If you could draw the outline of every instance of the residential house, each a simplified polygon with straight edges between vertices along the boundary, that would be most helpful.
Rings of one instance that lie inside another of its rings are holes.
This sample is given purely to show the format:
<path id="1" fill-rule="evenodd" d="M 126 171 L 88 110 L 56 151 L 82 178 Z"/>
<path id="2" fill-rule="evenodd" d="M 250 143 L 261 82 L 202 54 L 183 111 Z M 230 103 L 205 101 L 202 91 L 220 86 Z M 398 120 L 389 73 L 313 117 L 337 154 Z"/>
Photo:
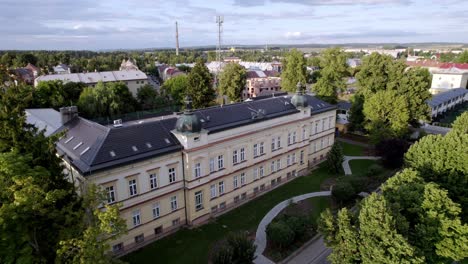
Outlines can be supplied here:
<path id="1" fill-rule="evenodd" d="M 455 88 L 433 95 L 431 99 L 426 102 L 431 107 L 431 117 L 434 118 L 443 114 L 458 105 L 468 101 L 468 90 L 464 88 Z"/>
<path id="2" fill-rule="evenodd" d="M 273 94 L 274 93 L 282 92 L 281 89 L 281 81 L 280 74 L 275 71 L 255 71 L 249 70 L 251 71 L 247 71 L 246 87 L 243 93 L 243 99 Z"/>
<path id="3" fill-rule="evenodd" d="M 71 69 L 68 65 L 64 64 L 58 64 L 58 65 L 53 67 L 53 72 L 56 74 L 69 74 L 71 73 Z"/>

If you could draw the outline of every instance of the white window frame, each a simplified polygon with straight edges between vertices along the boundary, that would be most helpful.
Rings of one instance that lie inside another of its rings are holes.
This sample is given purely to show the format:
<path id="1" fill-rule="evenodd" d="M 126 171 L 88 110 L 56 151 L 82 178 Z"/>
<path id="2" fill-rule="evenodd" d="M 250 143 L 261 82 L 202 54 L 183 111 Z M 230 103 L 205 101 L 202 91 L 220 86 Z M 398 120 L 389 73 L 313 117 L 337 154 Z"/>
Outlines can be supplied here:
<path id="1" fill-rule="evenodd" d="M 233 157 L 232 162 L 233 160 L 233 164 L 235 164 L 239 163 L 238 156 L 238 150 L 234 150 L 233 152 L 233 156 L 231 157 Z"/>
<path id="2" fill-rule="evenodd" d="M 288 145 L 289 145 L 293 144 L 291 142 L 291 132 L 288 132 Z"/>
<path id="3" fill-rule="evenodd" d="M 275 161 L 272 161 L 270 165 L 271 174 L 272 173 L 276 172 L 275 171 L 276 166 L 275 165 Z"/>
<path id="4" fill-rule="evenodd" d="M 223 169 L 224 167 L 224 156 L 222 155 L 218 155 L 218 170 Z"/>
<path id="5" fill-rule="evenodd" d="M 233 177 L 233 187 L 234 189 L 238 188 L 238 176 L 237 175 Z"/>
<path id="6" fill-rule="evenodd" d="M 129 192 L 130 196 L 134 196 L 138 194 L 137 187 L 136 179 L 132 179 L 128 181 L 129 187 Z"/>
<path id="7" fill-rule="evenodd" d="M 265 167 L 261 166 L 259 168 L 259 175 L 260 177 L 264 177 L 265 176 L 264 172 L 264 168 Z"/>
<path id="8" fill-rule="evenodd" d="M 171 212 L 172 211 L 176 211 L 178 208 L 177 196 L 172 196 L 170 199 Z"/>
<path id="9" fill-rule="evenodd" d="M 307 134 L 306 130 L 306 126 L 304 126 L 302 132 L 302 139 L 303 141 L 306 140 L 307 136 L 306 134 Z"/>
<path id="10" fill-rule="evenodd" d="M 277 139 L 277 143 L 276 146 L 277 144 L 277 149 L 280 149 L 281 147 L 281 136 L 278 136 Z"/>
<path id="11" fill-rule="evenodd" d="M 105 188 L 107 195 L 107 200 L 108 204 L 114 203 L 116 200 L 115 190 L 113 185 L 110 185 Z"/>
<path id="12" fill-rule="evenodd" d="M 172 168 L 168 168 L 169 182 L 170 183 L 172 183 L 176 181 L 177 179 L 176 170 L 173 166 Z"/>
<path id="13" fill-rule="evenodd" d="M 296 135 L 297 135 L 296 131 L 293 131 L 292 136 L 292 144 L 295 144 L 296 142 Z"/>
<path id="14" fill-rule="evenodd" d="M 260 142 L 259 147 L 259 154 L 262 155 L 265 153 L 264 150 L 264 142 Z"/>
<path id="15" fill-rule="evenodd" d="M 242 162 L 246 160 L 245 155 L 245 148 L 241 148 L 240 151 L 240 162 Z"/>
<path id="16" fill-rule="evenodd" d="M 291 158 L 291 162 L 292 164 L 296 163 L 296 153 L 294 153 L 296 152 L 292 153 Z"/>
<path id="17" fill-rule="evenodd" d="M 194 193 L 195 197 L 195 206 L 196 210 L 200 210 L 203 209 L 203 193 L 202 191 L 198 191 Z"/>
<path id="18" fill-rule="evenodd" d="M 199 162 L 197 163 L 195 163 L 194 168 L 194 177 L 197 178 L 201 177 L 201 163 Z"/>
<path id="19" fill-rule="evenodd" d="M 272 151 L 276 150 L 276 138 L 273 137 L 272 140 L 271 145 L 271 149 Z"/>
<path id="20" fill-rule="evenodd" d="M 140 210 L 136 210 L 132 212 L 134 213 L 133 214 L 132 218 L 133 222 L 133 226 L 139 226 L 141 223 L 141 217 Z"/>
<path id="21" fill-rule="evenodd" d="M 304 150 L 301 150 L 300 155 L 300 164 L 304 164 Z"/>
<path id="22" fill-rule="evenodd" d="M 258 156 L 259 156 L 258 153 L 258 144 L 257 143 L 253 145 L 253 154 L 254 158 Z"/>
<path id="23" fill-rule="evenodd" d="M 290 166 L 291 164 L 291 157 L 289 153 L 287 156 L 287 166 Z"/>
<path id="24" fill-rule="evenodd" d="M 149 175 L 150 185 L 150 189 L 153 190 L 159 187 L 158 184 L 158 178 L 157 173 L 152 173 Z"/>
<path id="25" fill-rule="evenodd" d="M 224 185 L 224 181 L 220 181 L 218 184 L 218 188 L 219 194 L 220 195 L 224 194 L 225 190 Z"/>
<path id="26" fill-rule="evenodd" d="M 214 184 L 210 186 L 210 190 L 211 198 L 213 198 L 217 197 L 217 188 L 216 184 Z"/>
<path id="27" fill-rule="evenodd" d="M 319 123 L 317 120 L 315 123 L 315 134 L 319 133 L 318 128 Z"/>
<path id="28" fill-rule="evenodd" d="M 159 218 L 160 216 L 160 204 L 161 203 L 157 202 L 154 204 L 153 205 L 152 211 L 153 215 L 153 219 Z"/>
<path id="29" fill-rule="evenodd" d="M 259 173 L 258 168 L 257 167 L 253 169 L 253 179 L 256 180 L 258 179 Z"/>
<path id="30" fill-rule="evenodd" d="M 215 162 L 214 158 L 210 158 L 209 164 L 210 172 L 211 173 L 215 172 Z"/>
<path id="31" fill-rule="evenodd" d="M 241 186 L 245 185 L 246 183 L 246 178 L 245 173 L 241 173 L 240 176 L 240 182 Z"/>
<path id="32" fill-rule="evenodd" d="M 281 159 L 278 159 L 276 162 L 276 171 L 279 171 L 281 168 Z"/>

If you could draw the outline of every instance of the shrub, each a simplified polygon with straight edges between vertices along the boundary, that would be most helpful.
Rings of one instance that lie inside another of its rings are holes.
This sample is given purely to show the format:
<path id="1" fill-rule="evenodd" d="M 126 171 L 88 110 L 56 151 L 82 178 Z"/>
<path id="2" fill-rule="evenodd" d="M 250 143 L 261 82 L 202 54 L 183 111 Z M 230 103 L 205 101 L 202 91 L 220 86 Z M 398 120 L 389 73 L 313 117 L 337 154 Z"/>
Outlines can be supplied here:
<path id="1" fill-rule="evenodd" d="M 376 164 L 374 164 L 370 166 L 367 171 L 366 174 L 368 177 L 372 177 L 377 175 L 381 173 L 383 170 L 383 169 L 380 165 Z"/>
<path id="2" fill-rule="evenodd" d="M 404 155 L 408 149 L 409 145 L 407 141 L 401 139 L 394 138 L 390 139 L 383 140 L 376 145 L 376 149 L 377 155 L 381 156 L 382 163 L 385 167 L 390 168 L 397 168 L 402 166 L 403 164 Z"/>
<path id="3" fill-rule="evenodd" d="M 294 233 L 294 240 L 300 239 L 305 233 L 306 233 L 307 229 L 310 225 L 308 218 L 304 216 L 289 216 L 284 219 L 285 224 L 290 227 Z"/>
<path id="4" fill-rule="evenodd" d="M 354 197 L 356 193 L 355 189 L 353 187 L 349 181 L 345 180 L 341 180 L 340 182 L 339 180 L 335 186 L 333 186 L 332 195 L 337 201 L 341 203 L 347 201 L 348 201 Z"/>
<path id="5" fill-rule="evenodd" d="M 245 234 L 239 233 L 233 233 L 227 237 L 227 244 L 231 247 L 232 251 L 232 263 L 236 264 L 245 264 L 252 263 L 255 258 L 255 253 L 256 247 L 253 243 L 253 241 L 248 238 Z"/>
<path id="6" fill-rule="evenodd" d="M 354 177 L 350 177 L 348 181 L 352 186 L 354 189 L 355 193 L 358 193 L 365 190 L 367 186 L 368 180 L 366 177 L 360 176 L 352 176 Z"/>
<path id="7" fill-rule="evenodd" d="M 213 264 L 229 264 L 233 262 L 233 249 L 227 245 L 223 245 L 214 253 L 213 258 Z"/>
<path id="8" fill-rule="evenodd" d="M 292 243 L 293 243 L 295 235 L 294 231 L 283 221 L 279 221 L 277 222 L 273 222 L 268 225 L 266 229 L 267 237 L 267 239 L 273 243 L 276 247 L 283 248 L 287 246 Z"/>

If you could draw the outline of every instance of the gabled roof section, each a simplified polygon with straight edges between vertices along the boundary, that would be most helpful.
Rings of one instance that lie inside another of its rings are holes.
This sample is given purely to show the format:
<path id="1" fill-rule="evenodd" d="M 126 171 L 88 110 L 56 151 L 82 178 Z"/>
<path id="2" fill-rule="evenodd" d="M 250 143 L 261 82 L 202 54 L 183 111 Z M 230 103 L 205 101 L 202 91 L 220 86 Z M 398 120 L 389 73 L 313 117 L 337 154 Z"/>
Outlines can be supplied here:
<path id="1" fill-rule="evenodd" d="M 455 99 L 460 96 L 463 97 L 468 93 L 468 89 L 462 88 L 458 88 L 454 89 L 451 89 L 447 91 L 433 95 L 431 99 L 427 100 L 427 104 L 432 107 L 435 107 L 441 104 L 446 103 L 453 99 Z"/>
<path id="2" fill-rule="evenodd" d="M 106 127 L 83 118 L 77 117 L 61 128 L 58 132 L 67 131 L 65 136 L 60 139 L 57 145 L 60 154 L 64 154 L 71 164 L 77 168 L 84 175 L 97 171 L 165 154 L 181 149 L 180 144 L 169 131 L 175 126 L 176 118 L 140 123 L 118 127 Z"/>

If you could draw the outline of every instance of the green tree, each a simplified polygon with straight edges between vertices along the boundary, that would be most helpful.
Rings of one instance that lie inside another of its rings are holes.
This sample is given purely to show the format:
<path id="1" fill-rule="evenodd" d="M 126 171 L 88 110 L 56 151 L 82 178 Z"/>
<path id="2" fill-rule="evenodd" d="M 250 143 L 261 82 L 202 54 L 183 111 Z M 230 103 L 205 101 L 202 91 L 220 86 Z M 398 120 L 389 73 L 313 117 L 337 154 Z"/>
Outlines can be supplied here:
<path id="1" fill-rule="evenodd" d="M 164 94 L 169 95 L 173 102 L 177 105 L 181 105 L 185 94 L 188 89 L 188 77 L 185 75 L 178 75 L 164 82 L 163 86 L 161 88 Z"/>
<path id="2" fill-rule="evenodd" d="M 452 126 L 452 133 L 468 134 L 468 112 L 464 111 L 463 114 L 458 117 L 457 118 L 453 123 Z"/>
<path id="3" fill-rule="evenodd" d="M 406 71 L 401 79 L 398 88 L 398 93 L 402 96 L 407 100 L 408 108 L 410 116 L 410 121 L 415 122 L 419 120 L 430 120 L 430 108 L 427 104 L 426 101 L 430 99 L 431 97 L 429 90 L 431 83 L 432 78 L 428 70 L 423 68 L 411 68 Z"/>
<path id="4" fill-rule="evenodd" d="M 341 178 L 333 187 L 332 192 L 332 196 L 341 204 L 345 203 L 350 202 L 350 200 L 354 198 L 356 194 L 356 191 L 353 186 L 350 182 L 349 180 Z"/>
<path id="5" fill-rule="evenodd" d="M 281 74 L 281 86 L 282 90 L 289 92 L 294 92 L 296 89 L 297 82 L 306 83 L 306 61 L 304 57 L 302 52 L 298 51 L 297 49 L 293 49 L 288 53 L 287 53 L 283 61 L 283 70 Z"/>
<path id="6" fill-rule="evenodd" d="M 252 263 L 255 258 L 255 254 L 256 246 L 254 245 L 252 240 L 247 237 L 245 233 L 229 233 L 227 237 L 225 242 L 222 243 L 220 247 L 216 249 L 213 258 L 213 263 L 218 264 L 248 264 Z"/>
<path id="7" fill-rule="evenodd" d="M 82 233 L 77 237 L 60 241 L 57 251 L 57 263 L 64 263 L 76 264 L 87 263 L 94 263 L 101 264 L 112 263 L 115 261 L 109 253 L 110 247 L 108 243 L 111 239 L 116 239 L 126 232 L 126 223 L 119 215 L 119 210 L 120 204 L 114 205 L 109 205 L 105 204 L 103 209 L 99 208 L 106 201 L 105 194 L 94 185 L 90 185 L 87 189 L 84 197 L 83 206 L 86 213 L 83 218 L 84 225 Z"/>
<path id="8" fill-rule="evenodd" d="M 344 78 L 349 76 L 349 71 L 347 63 L 347 57 L 345 53 L 339 48 L 330 48 L 323 51 L 320 64 L 321 65 L 320 76 L 317 81 L 313 88 L 318 97 L 330 103 L 337 103 L 337 92 L 342 91 L 346 88 L 346 83 Z"/>
<path id="9" fill-rule="evenodd" d="M 342 147 L 341 147 L 340 143 L 336 142 L 335 142 L 330 150 L 327 154 L 327 162 L 329 171 L 333 173 L 338 174 L 342 172 L 343 170 L 342 163 L 344 160 Z"/>
<path id="10" fill-rule="evenodd" d="M 138 89 L 137 96 L 138 102 L 141 109 L 145 110 L 149 110 L 158 108 L 164 105 L 164 99 L 158 95 L 157 91 L 151 85 L 147 84 Z"/>
<path id="11" fill-rule="evenodd" d="M 34 91 L 34 99 L 33 104 L 35 107 L 46 108 L 50 107 L 58 109 L 64 105 L 64 99 L 62 94 L 63 86 L 63 82 L 58 80 L 54 81 L 49 81 L 39 82 L 37 86 Z"/>
<path id="12" fill-rule="evenodd" d="M 277 222 L 273 222 L 268 225 L 266 229 L 266 232 L 268 241 L 270 241 L 276 246 L 281 249 L 286 247 L 290 245 L 290 244 L 294 242 L 294 237 L 295 235 L 293 230 L 283 221 L 279 221 Z"/>
<path id="13" fill-rule="evenodd" d="M 466 50 L 464 51 L 457 56 L 456 61 L 458 63 L 468 63 L 468 51 Z"/>
<path id="14" fill-rule="evenodd" d="M 208 69 L 205 65 L 201 59 L 198 59 L 194 67 L 188 76 L 188 86 L 186 92 L 186 94 L 191 96 L 193 101 L 193 108 L 202 108 L 210 106 L 213 102 L 216 96 L 213 88 L 212 77 Z"/>
<path id="15" fill-rule="evenodd" d="M 351 99 L 351 103 L 349 122 L 351 123 L 349 128 L 353 131 L 363 131 L 364 129 L 365 121 L 365 117 L 363 113 L 364 97 L 364 96 L 357 94 L 355 94 Z"/>
<path id="16" fill-rule="evenodd" d="M 393 65 L 393 60 L 391 56 L 385 55 L 381 55 L 377 53 L 372 53 L 372 54 L 363 58 L 362 63 L 360 70 L 356 75 L 356 79 L 358 88 L 358 93 L 364 96 L 365 100 L 366 99 L 377 92 L 382 90 L 386 90 L 388 84 L 392 82 L 391 77 L 391 65 Z"/>
<path id="17" fill-rule="evenodd" d="M 364 102 L 363 111 L 367 121 L 366 128 L 371 134 L 372 142 L 378 142 L 386 138 L 395 137 L 403 137 L 406 133 L 409 119 L 409 115 L 407 103 L 404 97 L 398 95 L 397 91 L 389 90 L 383 90 L 385 91 L 380 91 L 371 96 Z"/>
<path id="18" fill-rule="evenodd" d="M 338 212 L 336 223 L 336 228 L 337 232 L 333 238 L 333 242 L 332 243 L 336 249 L 332 251 L 332 252 L 328 258 L 332 263 L 360 263 L 359 241 L 359 235 L 356 229 L 352 223 L 352 216 L 349 211 L 345 208 L 344 208 Z"/>
<path id="19" fill-rule="evenodd" d="M 79 96 L 86 86 L 84 83 L 78 82 L 67 82 L 63 84 L 62 93 L 63 101 L 64 105 L 61 106 L 67 106 L 76 105 L 79 99 Z"/>
<path id="20" fill-rule="evenodd" d="M 223 71 L 220 75 L 220 80 L 218 89 L 221 95 L 227 95 L 231 102 L 240 102 L 242 99 L 242 94 L 245 89 L 247 73 L 244 67 L 237 63 L 229 63 L 224 67 Z"/>

